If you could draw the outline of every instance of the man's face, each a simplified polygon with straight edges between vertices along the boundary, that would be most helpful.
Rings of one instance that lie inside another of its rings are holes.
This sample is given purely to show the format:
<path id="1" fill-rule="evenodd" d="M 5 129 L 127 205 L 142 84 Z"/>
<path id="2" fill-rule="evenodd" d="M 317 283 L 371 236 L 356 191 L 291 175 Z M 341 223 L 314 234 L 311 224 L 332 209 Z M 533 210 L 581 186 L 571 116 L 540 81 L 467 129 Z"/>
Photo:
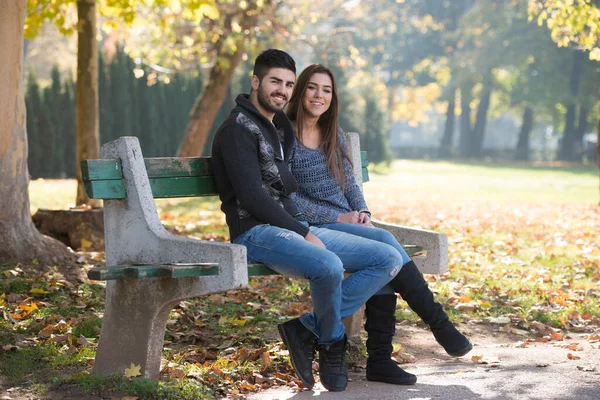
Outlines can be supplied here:
<path id="1" fill-rule="evenodd" d="M 264 111 L 269 114 L 273 114 L 282 110 L 288 102 L 292 93 L 295 80 L 295 74 L 290 70 L 282 68 L 271 68 L 261 81 L 255 76 L 253 76 L 252 83 L 253 90 L 256 91 L 259 110 Z"/>

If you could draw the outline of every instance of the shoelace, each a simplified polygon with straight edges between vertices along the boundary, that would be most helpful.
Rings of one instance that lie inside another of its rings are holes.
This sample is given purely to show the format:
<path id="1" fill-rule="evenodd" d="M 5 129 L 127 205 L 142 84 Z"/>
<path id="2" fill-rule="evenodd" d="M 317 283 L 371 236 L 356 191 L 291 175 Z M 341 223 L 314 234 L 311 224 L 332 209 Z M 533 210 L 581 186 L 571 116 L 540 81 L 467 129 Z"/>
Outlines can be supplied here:
<path id="1" fill-rule="evenodd" d="M 329 350 L 324 349 L 320 355 L 323 359 L 322 362 L 326 364 L 333 369 L 337 369 L 340 372 L 345 373 L 347 369 L 347 366 L 345 362 L 346 350 L 346 346 L 336 349 L 331 348 L 331 346 Z"/>

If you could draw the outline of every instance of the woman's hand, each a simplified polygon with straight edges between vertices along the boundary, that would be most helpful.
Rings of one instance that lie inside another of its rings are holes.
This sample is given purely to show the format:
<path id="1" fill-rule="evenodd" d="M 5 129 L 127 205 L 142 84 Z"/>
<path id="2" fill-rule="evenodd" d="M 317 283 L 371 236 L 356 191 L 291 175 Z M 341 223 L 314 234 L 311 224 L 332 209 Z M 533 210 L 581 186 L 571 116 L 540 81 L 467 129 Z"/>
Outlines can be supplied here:
<path id="1" fill-rule="evenodd" d="M 319 238 L 309 231 L 307 235 L 305 236 L 305 240 L 306 240 L 315 245 L 322 248 L 327 248 Z"/>
<path id="2" fill-rule="evenodd" d="M 339 214 L 336 222 L 338 223 L 359 224 L 359 213 L 356 211 L 352 211 L 347 213 L 341 214 Z"/>
<path id="3" fill-rule="evenodd" d="M 362 225 L 370 226 L 372 227 L 373 225 L 369 214 L 364 212 L 359 214 L 358 219 L 359 220 L 358 223 Z"/>

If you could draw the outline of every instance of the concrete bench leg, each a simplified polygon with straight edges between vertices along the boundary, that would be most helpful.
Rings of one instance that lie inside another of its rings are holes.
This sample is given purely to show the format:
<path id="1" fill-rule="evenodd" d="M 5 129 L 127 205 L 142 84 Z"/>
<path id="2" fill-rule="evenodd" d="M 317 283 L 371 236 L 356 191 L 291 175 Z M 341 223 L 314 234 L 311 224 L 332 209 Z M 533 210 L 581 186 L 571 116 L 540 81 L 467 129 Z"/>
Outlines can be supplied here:
<path id="1" fill-rule="evenodd" d="M 364 305 L 352 315 L 343 320 L 343 321 L 348 339 L 353 342 L 361 342 L 360 334 L 363 327 L 364 321 L 364 315 L 365 307 Z"/>
<path id="2" fill-rule="evenodd" d="M 141 366 L 141 372 L 143 377 L 151 379 L 158 379 L 166 325 L 170 310 L 179 302 L 171 296 L 164 296 L 168 292 L 166 286 L 175 279 L 150 279 L 142 281 L 131 279 L 126 279 L 121 281 L 108 282 L 105 310 L 93 373 L 101 375 L 123 374 L 126 368 L 130 367 L 131 363 Z"/>
<path id="3" fill-rule="evenodd" d="M 200 277 L 182 278 L 128 279 L 107 282 L 105 312 L 93 370 L 94 374 L 104 375 L 121 374 L 132 364 L 140 365 L 142 377 L 158 380 L 166 325 L 170 311 L 179 301 L 204 294 L 214 292 L 211 280 Z"/>

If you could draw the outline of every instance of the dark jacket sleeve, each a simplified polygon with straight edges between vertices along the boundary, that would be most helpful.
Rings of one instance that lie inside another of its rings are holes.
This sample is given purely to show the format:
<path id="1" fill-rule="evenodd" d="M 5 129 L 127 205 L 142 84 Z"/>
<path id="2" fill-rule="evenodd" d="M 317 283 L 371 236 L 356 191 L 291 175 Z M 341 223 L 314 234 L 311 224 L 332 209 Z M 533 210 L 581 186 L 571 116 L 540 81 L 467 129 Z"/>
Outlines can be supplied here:
<path id="1" fill-rule="evenodd" d="M 220 148 L 226 171 L 240 206 L 261 222 L 293 231 L 304 237 L 308 234 L 309 229 L 291 215 L 271 197 L 263 187 L 259 160 L 258 139 L 250 132 L 238 129 L 236 125 L 223 129 L 220 133 Z"/>

